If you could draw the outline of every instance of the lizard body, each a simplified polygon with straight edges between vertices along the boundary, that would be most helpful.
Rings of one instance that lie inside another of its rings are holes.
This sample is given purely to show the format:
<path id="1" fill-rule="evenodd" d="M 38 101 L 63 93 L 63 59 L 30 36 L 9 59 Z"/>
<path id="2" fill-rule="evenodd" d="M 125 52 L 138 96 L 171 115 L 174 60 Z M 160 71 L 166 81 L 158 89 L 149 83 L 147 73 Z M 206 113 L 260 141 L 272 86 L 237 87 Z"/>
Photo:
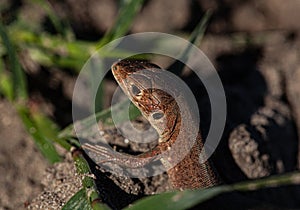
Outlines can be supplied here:
<path id="1" fill-rule="evenodd" d="M 111 65 L 112 72 L 120 87 L 133 103 L 156 130 L 159 135 L 158 145 L 150 151 L 139 155 L 139 160 L 130 156 L 124 159 L 115 157 L 110 161 L 129 167 L 140 167 L 148 163 L 152 160 L 151 158 L 167 152 L 167 155 L 162 156 L 160 160 L 166 168 L 171 184 L 174 189 L 190 189 L 210 187 L 221 183 L 209 160 L 202 162 L 199 160 L 201 151 L 203 148 L 203 142 L 198 125 L 194 125 L 194 118 L 193 113 L 189 110 L 189 106 L 185 100 L 185 97 L 176 86 L 178 84 L 166 84 L 173 94 L 172 95 L 163 90 L 165 87 L 163 71 L 160 67 L 147 61 L 127 60 L 123 60 Z M 101 155 L 106 156 L 108 159 L 112 159 L 103 148 L 87 144 L 82 147 Z M 188 128 L 182 124 L 185 122 L 189 124 Z M 178 106 L 178 102 L 183 104 L 183 108 Z M 198 133 L 191 135 L 196 130 Z M 174 147 L 175 143 L 180 146 Z M 180 98 L 175 100 L 174 96 Z"/>

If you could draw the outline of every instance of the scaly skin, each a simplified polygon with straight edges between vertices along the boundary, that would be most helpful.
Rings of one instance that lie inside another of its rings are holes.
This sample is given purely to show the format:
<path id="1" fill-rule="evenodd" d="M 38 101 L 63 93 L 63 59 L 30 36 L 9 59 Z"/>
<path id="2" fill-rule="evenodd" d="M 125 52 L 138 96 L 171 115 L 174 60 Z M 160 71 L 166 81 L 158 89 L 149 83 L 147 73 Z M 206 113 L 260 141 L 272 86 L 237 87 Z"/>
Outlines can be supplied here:
<path id="1" fill-rule="evenodd" d="M 202 163 L 199 162 L 200 153 L 203 148 L 203 141 L 200 133 L 192 135 L 189 133 L 199 131 L 198 125 L 194 125 L 193 113 L 189 110 L 189 106 L 186 101 L 183 94 L 181 95 L 180 88 L 177 88 L 176 84 L 168 84 L 165 86 L 163 71 L 159 66 L 145 61 L 129 60 L 123 60 L 114 64 L 111 68 L 114 76 L 120 86 L 124 92 L 143 115 L 157 131 L 160 137 L 157 146 L 150 151 L 142 154 L 138 158 L 135 156 L 126 156 L 126 158 L 110 155 L 108 151 L 101 147 L 84 144 L 82 147 L 107 158 L 104 162 L 116 162 L 121 165 L 133 168 L 137 168 L 149 163 L 157 157 L 159 157 L 164 166 L 168 169 L 167 173 L 174 189 L 190 189 L 210 187 L 219 184 L 220 181 L 209 161 Z M 175 96 L 179 96 L 176 100 L 169 94 L 162 90 L 167 87 Z M 183 108 L 179 108 L 178 103 L 183 103 Z M 188 122 L 188 126 L 182 126 L 184 122 Z"/>

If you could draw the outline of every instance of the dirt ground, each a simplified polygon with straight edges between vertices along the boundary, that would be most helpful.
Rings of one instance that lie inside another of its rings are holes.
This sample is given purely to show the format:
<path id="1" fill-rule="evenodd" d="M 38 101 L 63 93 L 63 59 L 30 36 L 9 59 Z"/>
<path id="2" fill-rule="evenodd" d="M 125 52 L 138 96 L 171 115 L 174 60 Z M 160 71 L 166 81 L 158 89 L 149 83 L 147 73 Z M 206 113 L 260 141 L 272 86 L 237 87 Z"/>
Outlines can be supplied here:
<path id="1" fill-rule="evenodd" d="M 171 33 L 190 32 L 208 8 L 214 12 L 206 35 L 200 47 L 214 64 L 219 73 L 225 88 L 228 108 L 227 123 L 221 143 L 213 157 L 215 167 L 225 182 L 230 183 L 252 178 L 257 178 L 292 171 L 300 168 L 300 159 L 298 155 L 300 126 L 300 23 L 300 1 L 260 0 L 251 1 L 235 0 L 174 0 L 170 1 L 148 0 L 132 26 L 131 32 L 156 31 Z M 65 158 L 67 165 L 56 165 L 49 168 L 50 164 L 45 161 L 26 132 L 13 107 L 4 99 L 0 99 L 0 106 L 0 189 L 0 209 L 21 209 L 31 203 L 30 207 L 44 209 L 42 196 L 53 201 L 48 207 L 59 208 L 71 195 L 60 196 L 56 190 L 62 179 L 71 186 L 69 192 L 76 192 L 80 182 L 76 177 L 68 178 L 74 170 L 69 157 Z M 45 107 L 48 114 L 62 127 L 72 122 L 71 113 L 71 104 L 72 88 L 76 78 L 67 72 L 37 67 L 35 72 L 27 72 L 31 97 Z M 69 0 L 61 1 L 51 0 L 50 2 L 59 15 L 69 20 L 78 38 L 89 40 L 97 40 L 112 24 L 117 11 L 116 1 L 106 0 Z M 281 209 L 300 208 L 299 194 L 299 185 L 283 188 L 262 190 L 258 192 L 238 194 L 233 193 L 218 197 L 202 204 L 196 208 L 211 209 Z M 115 209 L 120 209 L 146 194 L 158 193 L 169 189 L 166 174 L 148 179 L 139 180 L 117 177 L 96 169 L 92 162 L 90 163 L 98 179 L 98 186 L 103 195 L 103 200 Z M 199 85 L 190 78 L 185 78 L 198 95 L 201 116 L 206 117 L 208 101 L 203 91 L 199 91 Z M 33 14 L 38 9 L 25 1 L 12 1 L 17 5 L 22 2 L 21 6 L 17 6 L 22 14 Z M 123 139 L 114 134 L 110 136 L 112 143 L 126 150 Z M 109 80 L 106 94 L 110 95 L 116 84 Z M 136 152 L 146 150 L 130 144 L 129 150 Z M 49 177 L 60 181 L 57 185 L 50 186 Z M 201 125 L 202 132 L 205 136 L 208 126 L 205 122 Z"/>

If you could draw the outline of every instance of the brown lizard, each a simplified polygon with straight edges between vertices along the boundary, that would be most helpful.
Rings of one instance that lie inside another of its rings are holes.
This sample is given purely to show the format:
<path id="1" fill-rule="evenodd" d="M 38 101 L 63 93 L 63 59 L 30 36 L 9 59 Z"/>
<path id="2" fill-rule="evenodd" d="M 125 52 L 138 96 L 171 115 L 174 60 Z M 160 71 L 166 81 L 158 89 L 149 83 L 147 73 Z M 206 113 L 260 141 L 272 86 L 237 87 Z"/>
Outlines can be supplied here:
<path id="1" fill-rule="evenodd" d="M 135 168 L 144 166 L 154 159 L 148 157 L 160 157 L 160 160 L 167 169 L 167 173 L 173 189 L 190 189 L 210 187 L 219 184 L 220 180 L 213 168 L 210 161 L 207 160 L 202 164 L 199 159 L 201 150 L 203 149 L 203 141 L 197 124 L 197 132 L 195 136 L 195 141 L 189 139 L 191 135 L 189 131 L 193 131 L 193 114 L 189 112 L 188 104 L 184 105 L 185 112 L 179 109 L 178 101 L 172 96 L 160 88 L 164 81 L 157 85 L 158 81 L 162 79 L 162 74 L 163 70 L 158 66 L 147 61 L 129 60 L 123 60 L 111 65 L 112 72 L 119 85 L 135 106 L 140 110 L 143 115 L 157 131 L 159 135 L 158 145 L 150 151 L 139 155 L 139 158 L 127 155 L 126 158 L 122 158 L 117 155 L 113 155 L 104 147 L 87 144 L 83 144 L 83 148 L 95 153 L 106 158 L 106 160 L 98 163 L 109 162 L 115 162 L 124 166 Z M 179 133 L 184 120 L 189 124 L 190 129 L 186 129 Z M 169 86 L 175 94 L 180 94 L 180 90 L 176 90 L 176 84 Z M 165 152 L 167 152 L 167 156 L 158 156 Z M 180 147 L 171 148 L 176 143 Z M 186 156 L 180 157 L 182 153 Z M 130 77 L 135 73 L 135 77 Z"/>

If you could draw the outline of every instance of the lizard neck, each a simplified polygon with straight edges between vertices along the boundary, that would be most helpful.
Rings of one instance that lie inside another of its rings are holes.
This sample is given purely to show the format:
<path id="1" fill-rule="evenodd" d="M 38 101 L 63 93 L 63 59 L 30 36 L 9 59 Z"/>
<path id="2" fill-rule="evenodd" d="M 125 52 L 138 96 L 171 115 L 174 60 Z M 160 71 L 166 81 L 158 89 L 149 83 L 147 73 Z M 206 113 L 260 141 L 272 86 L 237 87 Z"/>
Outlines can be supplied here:
<path id="1" fill-rule="evenodd" d="M 169 134 L 169 139 L 164 139 L 167 137 L 162 137 L 161 141 L 166 143 L 160 143 L 160 145 L 162 152 L 167 151 L 175 143 L 181 146 L 176 148 L 168 154 L 168 158 L 162 159 L 162 163 L 168 168 L 168 174 L 170 182 L 174 189 L 189 189 L 204 188 L 213 186 L 218 184 L 221 182 L 210 160 L 206 160 L 205 162 L 200 162 L 200 154 L 205 156 L 205 152 L 201 152 L 204 148 L 204 144 L 200 131 L 195 139 L 190 139 L 188 131 L 184 130 L 183 135 L 179 135 L 180 130 L 182 122 L 181 116 L 178 116 L 172 130 Z M 187 154 L 183 157 L 179 156 L 182 154 Z M 192 142 L 193 146 L 187 146 Z M 175 167 L 168 167 L 172 165 Z"/>

